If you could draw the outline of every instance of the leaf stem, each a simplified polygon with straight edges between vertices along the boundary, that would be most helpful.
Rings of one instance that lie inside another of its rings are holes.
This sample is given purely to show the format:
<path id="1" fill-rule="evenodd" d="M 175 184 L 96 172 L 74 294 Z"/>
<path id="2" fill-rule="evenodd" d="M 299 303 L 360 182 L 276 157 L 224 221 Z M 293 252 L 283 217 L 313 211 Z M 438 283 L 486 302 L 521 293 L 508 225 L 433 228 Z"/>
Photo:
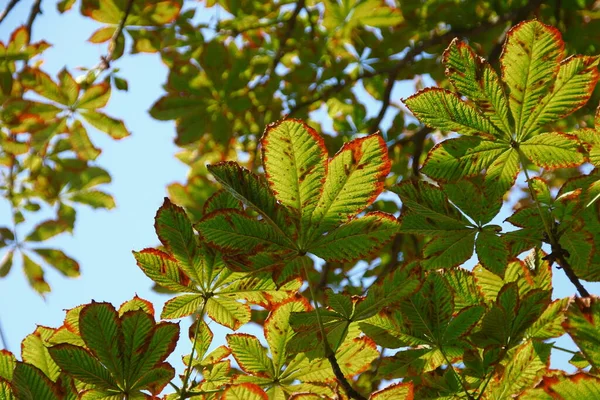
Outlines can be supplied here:
<path id="1" fill-rule="evenodd" d="M 184 400 L 189 397 L 187 389 L 188 382 L 193 368 L 193 360 L 201 324 L 202 324 L 204 317 L 206 305 L 208 301 L 208 298 L 205 298 L 202 304 L 200 312 L 196 320 L 196 324 L 193 342 L 189 360 L 185 373 L 180 394 L 179 400 Z"/>
<path id="2" fill-rule="evenodd" d="M 581 297 L 589 297 L 590 293 L 585 288 L 573 270 L 570 264 L 565 257 L 565 251 L 558 241 L 552 228 L 549 224 L 553 222 L 547 222 L 540 203 L 536 195 L 531 182 L 531 179 L 527 170 L 523 153 L 517 149 L 519 155 L 521 166 L 524 172 L 527 182 L 530 194 L 536 205 L 539 214 L 545 229 L 549 244 L 551 245 L 552 257 L 552 261 L 556 261 L 559 266 L 563 269 L 568 278 L 578 291 Z"/>
<path id="3" fill-rule="evenodd" d="M 571 354 L 575 355 L 579 354 L 579 352 L 567 349 L 559 346 L 553 345 L 553 349 L 554 348 L 561 351 Z"/>
<path id="4" fill-rule="evenodd" d="M 447 356 L 443 350 L 442 346 L 438 346 L 439 349 L 442 355 L 448 366 L 453 372 L 467 396 L 468 399 L 473 400 L 474 400 L 474 398 L 469 392 L 466 384 L 464 381 L 455 369 L 453 365 L 450 361 Z"/>
<path id="5" fill-rule="evenodd" d="M 479 394 L 476 400 L 480 400 L 482 397 L 489 383 L 493 377 L 494 376 L 493 371 L 491 372 L 485 383 L 481 389 Z"/>
<path id="6" fill-rule="evenodd" d="M 320 309 L 313 290 L 309 277 L 307 264 L 303 262 L 303 266 L 310 294 L 315 307 L 316 316 L 320 331 L 326 358 L 327 358 L 337 379 L 349 397 L 358 400 L 368 400 L 355 390 L 348 381 L 341 370 L 334 353 L 329 344 L 321 317 L 320 313 Z"/>

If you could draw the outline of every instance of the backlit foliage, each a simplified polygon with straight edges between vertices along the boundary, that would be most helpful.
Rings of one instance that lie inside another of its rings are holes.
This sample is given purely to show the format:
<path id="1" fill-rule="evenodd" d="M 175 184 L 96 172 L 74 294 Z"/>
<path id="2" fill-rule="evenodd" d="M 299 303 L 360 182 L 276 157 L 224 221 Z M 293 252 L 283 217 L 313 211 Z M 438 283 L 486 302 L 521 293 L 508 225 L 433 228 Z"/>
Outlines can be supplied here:
<path id="1" fill-rule="evenodd" d="M 384 1 L 203 2 L 231 15 L 212 26 L 194 23 L 194 11 L 181 1 L 81 0 L 81 14 L 104 24 L 89 41 L 109 44 L 109 54 L 79 80 L 64 69 L 54 80 L 34 62 L 48 46 L 46 42 L 30 43 L 27 26 L 15 30 L 0 62 L 2 190 L 12 209 L 13 225 L 0 228 L 0 245 L 7 248 L 0 274 L 7 275 L 18 251 L 31 286 L 41 294 L 49 291 L 39 259 L 69 276 L 79 275 L 79 265 L 58 248 L 27 247 L 73 229 L 78 202 L 97 208 L 114 208 L 113 198 L 97 187 L 110 182 L 110 175 L 94 163 L 100 153 L 86 132 L 92 126 L 118 139 L 129 135 L 123 122 L 103 113 L 113 86 L 126 91 L 128 83 L 110 65 L 123 55 L 126 35 L 132 39 L 132 52 L 158 52 L 170 69 L 164 94 L 149 111 L 154 119 L 176 121 L 180 159 L 191 166 L 188 183 L 172 185 L 154 220 L 159 245 L 133 252 L 136 263 L 160 291 L 170 295 L 159 316 L 163 320 L 194 319 L 187 335 L 193 347 L 179 378 L 167 359 L 181 337 L 178 323 L 155 320 L 154 305 L 136 296 L 118 308 L 97 301 L 67 310 L 63 327 L 40 327 L 23 340 L 20 362 L 10 351 L 0 351 L 0 399 L 298 399 L 600 399 L 600 298 L 588 292 L 582 280 L 600 282 L 600 112 L 594 113 L 599 42 L 578 37 L 597 26 L 597 5 L 578 2 L 563 6 L 532 1 L 480 2 L 422 1 L 395 6 Z M 422 89 L 398 103 L 390 97 L 394 82 L 427 74 L 439 85 Z M 41 221 L 19 241 L 20 225 L 43 205 L 56 208 L 56 218 Z M 549 368 L 552 351 L 571 351 L 575 373 Z M 553 274 L 564 274 L 575 287 L 573 298 L 553 297 Z M 324 105 L 336 131 L 326 133 L 308 113 Z M 360 91 L 382 102 L 379 115 L 369 117 Z M 222 338 L 214 337 L 210 324 L 219 324 L 233 331 Z M 554 345 L 565 334 L 578 347 L 573 351 Z M 259 336 L 242 331 L 251 321 L 262 326 Z M 75 0 L 63 0 L 57 5 L 62 12 L 72 7 Z M 394 109 L 394 121 L 384 124 L 385 113 Z M 501 48 L 494 44 L 509 25 Z M 476 254 L 476 266 L 467 262 Z"/>

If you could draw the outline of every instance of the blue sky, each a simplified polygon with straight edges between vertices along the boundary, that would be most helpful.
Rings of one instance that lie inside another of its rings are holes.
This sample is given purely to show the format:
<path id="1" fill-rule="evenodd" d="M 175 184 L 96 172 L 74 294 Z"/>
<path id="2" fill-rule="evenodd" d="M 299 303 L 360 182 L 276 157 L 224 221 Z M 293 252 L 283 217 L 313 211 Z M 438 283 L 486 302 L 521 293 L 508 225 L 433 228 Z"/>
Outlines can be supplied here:
<path id="1" fill-rule="evenodd" d="M 74 236 L 62 235 L 46 244 L 63 249 L 80 262 L 82 273 L 81 278 L 68 279 L 51 270 L 47 270 L 47 277 L 53 291 L 43 299 L 30 289 L 17 261 L 7 279 L 0 279 L 0 323 L 6 335 L 9 349 L 18 354 L 21 340 L 35 329 L 36 324 L 56 327 L 62 324 L 64 310 L 93 300 L 110 302 L 117 306 L 136 294 L 153 302 L 158 314 L 169 297 L 151 292 L 152 283 L 135 264 L 131 251 L 153 246 L 158 243 L 153 226 L 155 213 L 166 194 L 166 186 L 175 181 L 184 181 L 188 168 L 172 156 L 179 150 L 173 143 L 175 135 L 174 124 L 156 121 L 149 117 L 147 110 L 162 93 L 161 86 L 166 79 L 167 69 L 156 55 L 138 54 L 125 56 L 114 64 L 129 81 L 129 92 L 114 92 L 106 111 L 111 116 L 124 119 L 133 136 L 117 142 L 100 132 L 90 129 L 92 140 L 103 151 L 97 162 L 111 173 L 114 182 L 106 189 L 115 196 L 117 208 L 111 211 L 96 211 L 82 207 L 77 208 L 78 213 Z M 83 72 L 77 72 L 76 67 L 94 67 L 106 52 L 106 47 L 89 44 L 85 40 L 101 25 L 80 16 L 77 9 L 60 16 L 55 9 L 55 2 L 43 2 L 43 13 L 34 24 L 33 41 L 43 39 L 54 45 L 43 54 L 44 70 L 54 75 L 66 65 L 75 77 Z M 31 2 L 21 2 L 0 26 L 0 40 L 6 41 L 13 29 L 26 21 Z M 562 272 L 555 269 L 556 298 L 574 294 L 574 288 L 565 279 Z M 396 85 L 392 98 L 396 101 L 412 93 L 414 82 Z M 181 373 L 180 356 L 188 353 L 190 345 L 182 339 L 171 360 Z M 9 224 L 9 211 L 7 201 L 0 200 L 0 225 Z M 217 338 L 231 331 L 211 325 Z M 564 355 L 557 355 L 555 367 L 564 366 L 566 359 Z M 370 114 L 378 112 L 378 104 L 368 104 Z M 251 325 L 242 330 L 257 334 L 257 329 Z M 561 346 L 573 348 L 567 340 L 561 339 Z M 598 285 L 586 285 L 594 292 L 598 292 Z M 190 324 L 186 319 L 182 324 L 182 333 Z M 200 18 L 208 18 L 210 13 L 200 11 Z M 40 222 L 40 216 L 31 215 L 32 222 Z"/>

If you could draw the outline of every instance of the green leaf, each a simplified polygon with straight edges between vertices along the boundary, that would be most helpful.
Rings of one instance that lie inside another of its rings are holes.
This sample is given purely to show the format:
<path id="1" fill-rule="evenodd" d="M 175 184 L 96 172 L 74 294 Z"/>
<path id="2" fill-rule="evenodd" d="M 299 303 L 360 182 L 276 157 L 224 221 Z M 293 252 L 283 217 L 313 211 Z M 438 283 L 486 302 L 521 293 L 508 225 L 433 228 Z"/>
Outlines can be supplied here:
<path id="1" fill-rule="evenodd" d="M 596 297 L 590 297 L 581 299 L 576 297 L 570 305 L 567 312 L 567 318 L 562 324 L 565 330 L 571 337 L 590 364 L 596 369 L 600 367 L 600 300 Z"/>
<path id="2" fill-rule="evenodd" d="M 488 62 L 479 57 L 468 45 L 455 38 L 443 54 L 443 63 L 446 68 L 446 74 L 458 92 L 472 100 L 494 126 L 503 132 L 503 137 L 510 139 L 511 127 L 508 116 L 508 104 L 503 87 L 495 71 Z"/>
<path id="3" fill-rule="evenodd" d="M 355 335 L 349 334 L 346 341 L 340 346 L 335 355 L 343 374 L 348 378 L 356 375 L 366 370 L 369 366 L 379 355 L 375 342 L 366 336 L 356 337 Z"/>
<path id="4" fill-rule="evenodd" d="M 587 103 L 591 96 L 598 79 L 598 57 L 582 56 L 572 56 L 562 61 L 555 81 L 551 88 L 551 91 L 544 97 L 528 119 L 528 122 L 524 129 L 525 134 L 533 132 L 538 128 L 567 116 L 583 106 Z"/>
<path id="5" fill-rule="evenodd" d="M 91 141 L 84 126 L 80 122 L 76 120 L 71 127 L 69 131 L 69 136 L 70 142 L 73 148 L 79 159 L 88 161 L 89 160 L 94 160 L 101 154 L 101 150 L 95 147 Z"/>
<path id="6" fill-rule="evenodd" d="M 252 375 L 262 377 L 274 377 L 275 373 L 273 367 L 273 363 L 267 354 L 267 350 L 262 346 L 257 338 L 248 334 L 238 333 L 240 334 L 228 334 L 226 338 L 228 345 L 231 350 L 234 357 L 241 369 L 245 372 Z"/>
<path id="7" fill-rule="evenodd" d="M 52 383 L 39 369 L 29 364 L 17 361 L 13 374 L 13 379 L 11 383 L 15 397 L 20 400 L 60 400 L 60 390 L 57 384 Z"/>
<path id="8" fill-rule="evenodd" d="M 491 165 L 504 153 L 510 150 L 509 144 L 501 141 L 491 141 L 485 140 L 475 137 L 461 137 L 446 140 L 436 145 L 429 153 L 422 169 L 422 172 L 440 182 L 454 181 L 460 178 L 474 176 Z"/>
<path id="9" fill-rule="evenodd" d="M 559 31 L 555 28 L 543 24 L 537 20 L 521 22 L 508 32 L 500 61 L 502 72 L 502 77 L 509 90 L 509 106 L 515 122 L 517 140 L 522 139 L 527 135 L 527 127 L 532 123 L 528 122 L 534 114 L 533 110 L 539 106 L 540 98 L 544 97 L 553 83 L 559 70 L 559 63 L 563 57 L 564 45 Z"/>
<path id="10" fill-rule="evenodd" d="M 229 386 L 223 391 L 221 399 L 224 400 L 269 400 L 268 396 L 258 385 L 251 383 L 244 383 L 240 384 L 234 385 Z"/>
<path id="11" fill-rule="evenodd" d="M 348 142 L 343 147 L 328 163 L 326 178 L 319 201 L 311 218 L 311 230 L 308 243 L 315 239 L 323 233 L 350 219 L 374 202 L 383 189 L 383 182 L 390 170 L 387 147 L 381 135 L 374 134 Z"/>
<path id="12" fill-rule="evenodd" d="M 490 384 L 489 391 L 491 398 L 510 398 L 514 395 L 518 394 L 538 381 L 540 376 L 544 374 L 548 367 L 551 345 L 544 343 L 528 341 L 516 349 L 505 366 L 503 375 L 500 379 Z"/>
<path id="13" fill-rule="evenodd" d="M 476 241 L 476 250 L 479 261 L 482 265 L 491 271 L 501 276 L 508 262 L 509 252 L 501 238 L 492 229 L 484 229 L 479 232 Z"/>
<path id="14" fill-rule="evenodd" d="M 140 309 L 138 310 L 131 310 L 124 313 L 120 316 L 124 340 L 123 347 L 123 364 L 124 378 L 125 382 L 130 382 L 138 377 L 137 370 L 144 355 L 148 348 L 155 329 L 155 322 L 153 316 Z"/>
<path id="15" fill-rule="evenodd" d="M 82 191 L 79 191 L 70 196 L 71 201 L 87 205 L 95 209 L 112 209 L 116 206 L 114 198 L 110 195 L 104 192 L 97 190 L 86 190 Z"/>
<path id="16" fill-rule="evenodd" d="M 286 210 L 278 204 L 276 198 L 271 192 L 265 181 L 246 169 L 241 167 L 236 162 L 223 162 L 207 166 L 207 168 L 219 183 L 236 198 L 244 203 L 248 207 L 262 215 L 267 222 L 276 229 L 282 230 L 289 233 L 294 224 L 291 223 L 291 219 Z"/>
<path id="17" fill-rule="evenodd" d="M 385 388 L 372 393 L 368 400 L 414 400 L 414 392 L 413 385 L 410 381 L 409 383 L 399 383 L 393 384 Z"/>
<path id="18" fill-rule="evenodd" d="M 60 373 L 60 369 L 51 358 L 46 346 L 50 337 L 54 334 L 55 330 L 49 328 L 38 326 L 34 332 L 26 337 L 22 342 L 21 347 L 22 357 L 23 361 L 36 367 L 46 375 L 51 381 L 56 382 L 57 379 Z"/>
<path id="19" fill-rule="evenodd" d="M 44 249 L 39 248 L 32 250 L 36 253 L 43 258 L 46 263 L 52 266 L 64 275 L 71 277 L 76 277 L 80 275 L 80 268 L 78 263 L 73 259 L 65 254 L 62 250 L 54 249 Z"/>
<path id="20" fill-rule="evenodd" d="M 219 210 L 205 216 L 196 226 L 205 241 L 220 251 L 227 253 L 252 253 L 258 248 L 264 247 L 276 250 L 296 250 L 295 245 L 287 237 L 283 237 L 270 225 L 264 222 L 252 218 L 240 211 L 234 210 Z"/>
<path id="21" fill-rule="evenodd" d="M 566 310 L 569 304 L 569 298 L 565 298 L 563 299 L 557 299 L 550 304 L 543 313 L 526 331 L 526 337 L 542 340 L 547 340 L 552 338 L 556 338 L 564 334 L 564 330 L 562 324 L 566 317 Z"/>
<path id="22" fill-rule="evenodd" d="M 109 83 L 105 81 L 101 83 L 90 86 L 83 94 L 79 100 L 77 104 L 77 109 L 92 110 L 102 108 L 107 105 L 111 95 L 111 88 Z"/>
<path id="23" fill-rule="evenodd" d="M 347 262 L 354 262 L 362 258 L 365 259 L 375 253 L 389 241 L 393 239 L 398 229 L 399 225 L 396 220 L 392 215 L 380 212 L 371 212 L 360 218 L 351 220 L 317 239 L 309 248 L 310 252 L 328 261 Z"/>
<path id="24" fill-rule="evenodd" d="M 65 221 L 60 219 L 58 220 L 47 220 L 42 222 L 35 226 L 33 230 L 25 239 L 25 241 L 34 242 L 41 242 L 49 239 L 60 234 L 71 230 L 72 226 Z"/>
<path id="25" fill-rule="evenodd" d="M 184 317 L 195 313 L 201 306 L 204 301 L 203 297 L 199 294 L 189 294 L 187 295 L 183 295 L 170 299 L 165 304 L 161 316 L 162 319 L 174 319 Z"/>
<path id="26" fill-rule="evenodd" d="M 133 252 L 138 265 L 147 276 L 159 285 L 174 292 L 197 292 L 196 288 L 192 286 L 189 279 L 179 267 L 176 259 L 168 254 L 156 249 L 145 249 L 140 252 Z"/>
<path id="27" fill-rule="evenodd" d="M 567 168 L 577 166 L 584 162 L 584 155 L 579 148 L 579 144 L 572 136 L 555 132 L 536 135 L 519 145 L 519 149 L 527 158 L 535 164 L 546 169 Z"/>
<path id="28" fill-rule="evenodd" d="M 459 96 L 454 93 L 444 89 L 438 88 L 426 88 L 402 101 L 420 121 L 432 128 L 447 131 L 451 131 L 466 135 L 473 136 L 478 135 L 499 137 L 503 135 L 490 121 L 472 106 L 462 101 Z"/>
<path id="29" fill-rule="evenodd" d="M 318 201 L 322 186 L 325 181 L 325 175 L 327 159 L 327 152 L 324 141 L 316 131 L 306 124 L 298 120 L 284 120 L 268 126 L 261 140 L 263 160 L 265 175 L 273 192 L 278 200 L 284 205 L 294 210 L 299 216 L 301 232 L 305 232 L 309 227 L 312 215 Z"/>
<path id="30" fill-rule="evenodd" d="M 44 273 L 40 265 L 32 260 L 32 259 L 23 252 L 22 254 L 23 264 L 23 269 L 25 273 L 32 288 L 42 295 L 45 293 L 50 292 L 50 287 L 44 278 Z"/>
<path id="31" fill-rule="evenodd" d="M 241 201 L 235 198 L 232 194 L 225 190 L 221 189 L 213 194 L 205 203 L 203 209 L 203 216 L 217 210 L 226 209 L 236 209 L 241 211 L 243 210 L 243 206 Z"/>
<path id="32" fill-rule="evenodd" d="M 162 370 L 158 374 L 163 374 L 165 370 L 164 362 L 167 358 L 174 350 L 179 338 L 179 325 L 168 322 L 162 322 L 155 325 L 154 332 L 148 344 L 147 349 L 144 353 L 138 364 L 134 366 L 135 370 L 131 374 L 136 377 L 135 387 L 145 389 L 146 387 L 141 382 L 147 374 L 156 368 Z M 171 368 L 168 372 L 172 376 L 160 384 L 166 385 L 169 380 L 174 376 L 174 372 Z M 151 389 L 151 384 L 147 386 Z"/>
<path id="33" fill-rule="evenodd" d="M 279 375 L 281 369 L 284 365 L 287 357 L 286 346 L 293 334 L 293 331 L 290 325 L 290 318 L 293 312 L 309 311 L 310 307 L 308 303 L 305 299 L 297 299 L 293 298 L 277 305 L 270 313 L 264 324 L 264 332 L 272 357 L 272 363 L 275 376 Z"/>
<path id="34" fill-rule="evenodd" d="M 65 97 L 68 105 L 72 105 L 77 100 L 79 93 L 80 89 L 79 85 L 72 76 L 67 70 L 66 68 L 63 68 L 58 74 L 60 89 Z"/>
<path id="35" fill-rule="evenodd" d="M 0 352 L 0 378 L 4 379 L 11 382 L 13 375 L 13 371 L 15 367 L 16 363 L 16 359 L 14 355 L 7 350 L 3 348 Z"/>
<path id="36" fill-rule="evenodd" d="M 169 199 L 165 197 L 163 205 L 159 209 L 156 214 L 155 221 L 155 229 L 161 242 L 178 262 L 178 266 L 191 278 L 199 282 L 201 281 L 197 272 L 202 270 L 203 260 L 199 250 L 197 238 L 195 234 L 191 223 L 184 210 L 180 207 L 171 203 Z"/>
<path id="37" fill-rule="evenodd" d="M 83 308 L 79 316 L 79 328 L 83 339 L 91 352 L 110 372 L 117 380 L 123 380 L 123 367 L 122 348 L 124 339 L 120 320 L 117 312 L 110 303 L 92 303 Z"/>
<path id="38" fill-rule="evenodd" d="M 122 120 L 115 119 L 95 110 L 86 110 L 80 112 L 84 119 L 94 127 L 106 133 L 114 139 L 118 140 L 126 137 L 130 135 L 129 131 L 126 128 Z"/>
<path id="39" fill-rule="evenodd" d="M 104 366 L 87 350 L 81 347 L 68 344 L 59 344 L 49 348 L 49 352 L 52 358 L 61 369 L 75 378 L 83 382 L 93 385 L 98 388 L 103 389 L 113 389 L 117 388 L 117 384 L 115 380 Z"/>
<path id="40" fill-rule="evenodd" d="M 420 286 L 419 277 L 419 271 L 406 268 L 399 268 L 384 279 L 372 286 L 363 300 L 357 303 L 354 311 L 353 320 L 358 321 L 368 318 L 376 314 L 385 308 L 397 304 L 406 297 L 414 294 Z"/>
<path id="41" fill-rule="evenodd" d="M 251 314 L 249 305 L 240 303 L 235 300 L 225 297 L 212 297 L 207 301 L 206 308 L 206 312 L 208 316 L 216 322 L 233 330 L 237 330 L 241 326 L 250 321 Z"/>

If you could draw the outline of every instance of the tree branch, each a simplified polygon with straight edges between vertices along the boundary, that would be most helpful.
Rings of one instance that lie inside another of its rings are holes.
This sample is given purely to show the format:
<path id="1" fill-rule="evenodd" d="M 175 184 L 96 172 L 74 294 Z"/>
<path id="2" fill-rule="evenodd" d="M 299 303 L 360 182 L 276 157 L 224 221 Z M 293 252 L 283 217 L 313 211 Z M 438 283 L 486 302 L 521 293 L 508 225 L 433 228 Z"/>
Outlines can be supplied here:
<path id="1" fill-rule="evenodd" d="M 341 370 L 334 353 L 329 344 L 320 313 L 320 308 L 316 299 L 314 291 L 310 280 L 307 266 L 304 263 L 304 271 L 308 285 L 309 291 L 311 295 L 311 299 L 314 303 L 317 320 L 322 340 L 323 340 L 323 348 L 325 355 L 329 362 L 336 378 L 350 398 L 357 400 L 368 400 L 355 390 L 348 381 Z"/>
<path id="2" fill-rule="evenodd" d="M 20 0 L 11 0 L 7 5 L 7 6 L 4 11 L 0 14 L 0 22 L 1 24 L 4 20 L 16 5 Z"/>
<path id="3" fill-rule="evenodd" d="M 109 43 L 108 51 L 107 55 L 102 57 L 101 62 L 97 68 L 98 72 L 101 72 L 110 68 L 110 64 L 114 57 L 117 46 L 118 38 L 122 33 L 125 26 L 126 21 L 128 17 L 131 12 L 134 0 L 129 0 L 126 6 L 124 14 L 117 27 Z"/>
<path id="4" fill-rule="evenodd" d="M 35 0 L 35 1 L 32 7 L 26 24 L 26 29 L 28 33 L 29 37 L 29 41 L 31 41 L 32 34 L 33 24 L 38 14 L 41 14 L 41 0 Z"/>
<path id="5" fill-rule="evenodd" d="M 579 293 L 581 297 L 588 297 L 591 295 L 583 285 L 575 273 L 570 264 L 567 260 L 565 256 L 567 253 L 557 241 L 551 238 L 552 242 L 551 245 L 552 253 L 550 254 L 549 261 L 555 261 L 565 273 L 567 277 L 576 288 Z"/>

